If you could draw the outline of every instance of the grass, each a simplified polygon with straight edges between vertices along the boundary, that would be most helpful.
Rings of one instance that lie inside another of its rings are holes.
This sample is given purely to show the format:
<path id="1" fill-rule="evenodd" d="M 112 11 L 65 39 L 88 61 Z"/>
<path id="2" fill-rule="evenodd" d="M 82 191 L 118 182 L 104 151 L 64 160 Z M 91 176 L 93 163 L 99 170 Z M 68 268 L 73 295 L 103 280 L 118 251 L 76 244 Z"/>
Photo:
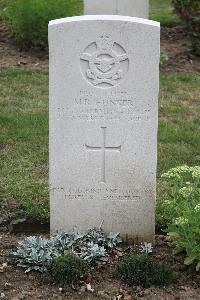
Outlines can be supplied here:
<path id="1" fill-rule="evenodd" d="M 1 187 L 0 202 L 14 198 L 27 214 L 35 217 L 44 218 L 48 217 L 48 184 L 47 186 L 48 170 L 47 162 L 48 154 L 48 115 L 47 111 L 48 103 L 48 74 L 44 71 L 33 71 L 29 70 L 23 71 L 10 69 L 0 71 L 0 88 L 1 92 L 0 103 L 0 129 L 1 127 L 0 140 L 1 149 L 0 158 L 0 170 L 1 168 L 0 183 Z"/>
<path id="2" fill-rule="evenodd" d="M 8 4 L 11 0 L 0 0 L 0 9 L 2 9 L 6 8 Z"/>
<path id="3" fill-rule="evenodd" d="M 181 73 L 177 74 L 172 73 L 170 74 L 161 74 L 161 87 L 159 103 L 159 127 L 158 136 L 159 140 L 158 157 L 158 176 L 170 168 L 176 166 L 184 164 L 194 165 L 199 163 L 200 155 L 199 148 L 200 150 L 200 135 L 199 131 L 200 121 L 199 117 L 200 113 L 199 97 L 200 91 L 200 75 L 194 74 Z"/>
<path id="4" fill-rule="evenodd" d="M 43 70 L 1 69 L 0 74 L 0 175 L 0 203 L 4 203 L 8 200 L 14 198 L 25 214 L 36 218 L 45 219 L 49 217 L 48 172 L 48 72 Z M 160 175 L 172 167 L 184 164 L 193 165 L 197 165 L 200 158 L 200 140 L 199 129 L 200 125 L 199 116 L 200 110 L 199 106 L 200 82 L 200 75 L 182 73 L 176 74 L 172 73 L 170 74 L 161 74 L 160 108 L 158 159 L 158 187 Z"/>
<path id="5" fill-rule="evenodd" d="M 12 0 L 0 0 L 0 19 L 3 13 L 3 10 L 7 8 L 5 7 L 7 7 L 9 3 L 11 3 Z"/>
<path id="6" fill-rule="evenodd" d="M 150 0 L 150 19 L 161 22 L 161 25 L 166 26 L 170 26 L 170 27 L 178 24 L 179 22 L 180 24 L 180 20 L 174 11 L 173 5 L 171 0 Z"/>

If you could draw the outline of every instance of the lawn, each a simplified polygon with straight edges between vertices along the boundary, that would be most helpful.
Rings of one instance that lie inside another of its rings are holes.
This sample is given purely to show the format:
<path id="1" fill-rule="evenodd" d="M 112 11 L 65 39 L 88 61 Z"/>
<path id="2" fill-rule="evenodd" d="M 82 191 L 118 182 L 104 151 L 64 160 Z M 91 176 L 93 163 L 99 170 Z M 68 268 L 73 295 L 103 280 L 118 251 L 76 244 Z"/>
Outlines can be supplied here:
<path id="1" fill-rule="evenodd" d="M 2 69 L 0 72 L 0 143 L 1 147 L 0 158 L 0 167 L 1 171 L 0 178 L 0 204 L 10 199 L 15 199 L 17 204 L 23 211 L 14 209 L 20 214 L 25 214 L 34 217 L 45 219 L 49 217 L 48 174 L 48 72 L 44 70 L 34 70 Z M 160 186 L 160 175 L 172 167 L 184 164 L 195 165 L 199 162 L 200 137 L 199 130 L 200 123 L 199 116 L 200 111 L 198 99 L 200 92 L 200 75 L 181 73 L 163 73 L 161 76 L 161 84 L 159 112 L 160 117 L 159 126 L 158 167 L 158 186 Z M 160 196 L 160 188 L 158 188 L 158 200 Z"/>
<path id="2" fill-rule="evenodd" d="M 47 111 L 48 107 L 48 73 L 44 71 L 27 71 L 7 69 L 0 72 L 0 87 L 1 91 L 0 104 L 0 129 L 1 127 L 0 140 L 1 149 L 0 164 L 1 173 L 0 182 L 1 186 L 0 201 L 7 200 L 13 198 L 19 201 L 23 202 L 23 208 L 29 215 L 44 218 L 48 217 L 48 168 L 47 164 L 48 158 L 48 115 Z"/>
<path id="3" fill-rule="evenodd" d="M 179 19 L 175 13 L 172 5 L 172 1 L 170 0 L 150 0 L 150 19 L 155 20 L 161 22 L 161 25 L 170 26 L 170 27 L 179 23 Z"/>

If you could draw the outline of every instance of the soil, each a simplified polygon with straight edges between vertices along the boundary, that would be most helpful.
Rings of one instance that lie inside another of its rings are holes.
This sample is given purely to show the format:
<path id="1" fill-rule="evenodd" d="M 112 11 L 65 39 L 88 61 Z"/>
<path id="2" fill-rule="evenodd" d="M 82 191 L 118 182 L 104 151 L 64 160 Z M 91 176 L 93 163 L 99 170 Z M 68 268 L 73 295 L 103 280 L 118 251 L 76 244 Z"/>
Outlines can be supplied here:
<path id="1" fill-rule="evenodd" d="M 161 29 L 161 51 L 162 51 L 167 54 L 168 58 L 161 67 L 164 71 L 169 71 L 196 72 L 200 72 L 200 57 L 192 57 L 189 52 L 189 50 L 191 46 L 190 42 L 181 26 L 178 26 L 170 28 L 165 27 Z"/>
<path id="2" fill-rule="evenodd" d="M 165 299 L 171 300 L 172 299 L 190 299 L 195 300 L 199 299 L 200 289 L 200 275 L 195 272 L 193 267 L 187 267 L 183 265 L 183 257 L 179 256 L 173 257 L 171 244 L 168 237 L 161 235 L 157 236 L 153 256 L 159 260 L 172 265 L 177 275 L 177 279 L 174 284 L 164 288 L 154 287 L 149 288 L 135 287 L 129 287 L 116 277 L 115 269 L 117 258 L 113 257 L 108 264 L 100 268 L 93 270 L 91 274 L 91 286 L 94 291 L 90 292 L 85 290 L 85 282 L 80 282 L 78 286 L 65 288 L 59 290 L 61 287 L 53 283 L 48 276 L 49 275 L 32 272 L 25 274 L 23 270 L 17 267 L 13 258 L 12 253 L 16 248 L 17 243 L 25 236 L 22 234 L 15 235 L 4 232 L 0 232 L 0 298 L 9 299 L 9 300 L 32 299 L 86 299 L 90 300 L 95 299 L 129 300 L 140 299 L 156 300 Z M 1 269 L 3 263 L 8 265 Z"/>
<path id="3" fill-rule="evenodd" d="M 181 26 L 177 26 L 172 28 L 162 28 L 161 33 L 161 50 L 167 55 L 168 59 L 161 67 L 162 70 L 167 71 L 177 71 L 196 72 L 200 72 L 200 58 L 194 58 L 189 55 L 188 50 L 190 47 L 190 42 L 186 36 Z M 34 51 L 33 49 L 29 49 L 25 50 L 17 46 L 14 39 L 10 34 L 1 20 L 0 21 L 0 68 L 12 67 L 27 68 L 48 68 L 48 53 L 41 51 Z"/>
<path id="4" fill-rule="evenodd" d="M 17 67 L 22 68 L 47 68 L 48 66 L 48 55 L 46 52 L 42 51 L 35 51 L 32 49 L 22 49 L 16 44 L 15 40 L 11 35 L 1 20 L 0 21 L 0 68 Z"/>

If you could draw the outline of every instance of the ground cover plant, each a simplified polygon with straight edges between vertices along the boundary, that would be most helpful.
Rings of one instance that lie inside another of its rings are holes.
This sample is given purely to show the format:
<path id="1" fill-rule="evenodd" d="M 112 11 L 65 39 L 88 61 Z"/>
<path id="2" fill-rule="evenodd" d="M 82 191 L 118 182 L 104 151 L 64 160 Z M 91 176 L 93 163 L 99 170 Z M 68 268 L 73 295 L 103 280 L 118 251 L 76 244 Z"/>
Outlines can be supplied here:
<path id="1" fill-rule="evenodd" d="M 84 234 L 79 231 L 76 227 L 72 230 L 68 232 L 64 231 L 60 231 L 56 233 L 49 238 L 45 238 L 34 236 L 27 237 L 19 243 L 18 247 L 14 255 L 18 263 L 17 266 L 24 268 L 26 273 L 33 271 L 46 272 L 50 269 L 53 276 L 59 273 L 58 266 L 63 264 L 63 258 L 57 260 L 57 258 L 66 254 L 71 253 L 78 257 L 89 265 L 91 266 L 101 264 L 107 262 L 107 257 L 112 250 L 122 242 L 119 233 L 110 232 L 110 234 L 106 236 L 104 232 L 101 224 L 98 228 L 94 228 L 89 230 Z M 73 257 L 69 256 L 67 259 L 72 260 L 76 263 L 80 263 L 80 260 L 74 261 Z M 63 272 L 70 272 L 67 265 L 65 270 L 63 267 Z M 72 274 L 68 277 L 72 278 Z M 60 282 L 60 277 L 57 278 Z M 84 264 L 80 265 L 84 267 Z"/>
<path id="2" fill-rule="evenodd" d="M 117 268 L 118 275 L 126 282 L 131 286 L 136 285 L 141 285 L 144 287 L 149 287 L 152 285 L 158 285 L 160 286 L 170 284 L 175 279 L 175 275 L 171 267 L 163 263 L 159 263 L 147 254 L 138 255 L 134 254 L 130 254 L 126 256 L 118 263 Z"/>
<path id="3" fill-rule="evenodd" d="M 17 216 L 26 216 L 44 220 L 48 220 L 49 216 L 48 171 L 48 72 L 44 70 L 38 70 L 2 69 L 0 72 L 0 88 L 1 92 L 0 103 L 0 126 L 1 130 L 0 139 L 1 148 L 0 163 L 1 172 L 0 177 L 1 188 L 0 199 L 0 205 L 5 207 L 5 212 L 4 216 L 10 212 Z M 158 200 L 162 200 L 163 190 L 162 192 L 163 181 L 160 175 L 173 167 L 186 164 L 191 166 L 197 165 L 199 161 L 199 149 L 200 145 L 199 130 L 199 108 L 200 76 L 196 74 L 174 73 L 163 73 L 161 76 L 161 84 L 159 112 L 160 119 L 159 124 L 158 165 Z"/>
<path id="4" fill-rule="evenodd" d="M 153 285 L 163 286 L 171 283 L 175 278 L 172 268 L 164 263 L 160 263 L 150 256 L 153 251 L 152 244 L 146 242 L 137 247 L 137 255 L 131 252 L 127 255 L 119 246 L 122 242 L 120 234 L 111 232 L 106 236 L 101 225 L 99 227 L 90 229 L 84 234 L 79 231 L 76 227 L 70 232 L 60 231 L 56 233 L 49 238 L 34 236 L 25 237 L 18 245 L 16 252 L 13 253 L 17 262 L 17 266 L 22 267 L 27 273 L 33 270 L 48 274 L 52 277 L 53 281 L 63 286 L 74 283 L 80 279 L 84 275 L 88 277 L 90 271 L 95 267 L 105 265 L 112 258 L 124 257 L 117 263 L 117 273 L 124 281 L 130 285 L 140 285 L 144 287 L 149 287 Z"/>
<path id="5" fill-rule="evenodd" d="M 86 272 L 88 268 L 87 263 L 82 259 L 71 253 L 67 253 L 69 254 L 59 256 L 59 257 L 53 259 L 51 263 L 49 268 L 49 272 L 54 281 L 65 286 L 65 285 L 74 283 L 80 279 Z"/>
<path id="6" fill-rule="evenodd" d="M 187 265 L 194 263 L 196 264 L 196 270 L 200 271 L 200 166 L 195 167 L 181 166 L 182 167 L 173 168 L 162 175 L 165 185 L 163 189 L 164 195 L 163 194 L 164 201 L 159 203 L 159 207 L 160 213 L 163 219 L 161 223 L 166 223 L 168 235 L 175 238 L 173 244 L 175 247 L 175 254 L 185 251 L 186 257 L 184 263 Z"/>

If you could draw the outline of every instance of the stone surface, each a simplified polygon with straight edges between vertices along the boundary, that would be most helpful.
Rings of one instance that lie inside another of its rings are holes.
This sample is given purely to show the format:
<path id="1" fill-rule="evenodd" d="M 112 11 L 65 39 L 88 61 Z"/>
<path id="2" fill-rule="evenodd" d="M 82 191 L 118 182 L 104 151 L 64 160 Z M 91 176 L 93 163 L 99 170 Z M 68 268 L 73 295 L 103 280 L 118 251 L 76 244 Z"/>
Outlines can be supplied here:
<path id="1" fill-rule="evenodd" d="M 137 17 L 144 18 L 148 18 L 149 14 L 149 0 L 84 0 L 84 14 L 87 15 L 105 15 L 120 15 Z"/>
<path id="2" fill-rule="evenodd" d="M 104 230 L 109 231 L 120 232 L 125 240 L 138 240 L 153 241 L 155 225 L 156 162 L 157 158 L 157 104 L 159 85 L 159 42 L 160 32 L 159 23 L 143 19 L 118 16 L 82 16 L 51 21 L 49 25 L 50 73 L 50 191 L 51 205 L 51 232 L 62 228 L 68 230 L 76 225 L 83 231 L 99 224 L 104 220 Z"/>

